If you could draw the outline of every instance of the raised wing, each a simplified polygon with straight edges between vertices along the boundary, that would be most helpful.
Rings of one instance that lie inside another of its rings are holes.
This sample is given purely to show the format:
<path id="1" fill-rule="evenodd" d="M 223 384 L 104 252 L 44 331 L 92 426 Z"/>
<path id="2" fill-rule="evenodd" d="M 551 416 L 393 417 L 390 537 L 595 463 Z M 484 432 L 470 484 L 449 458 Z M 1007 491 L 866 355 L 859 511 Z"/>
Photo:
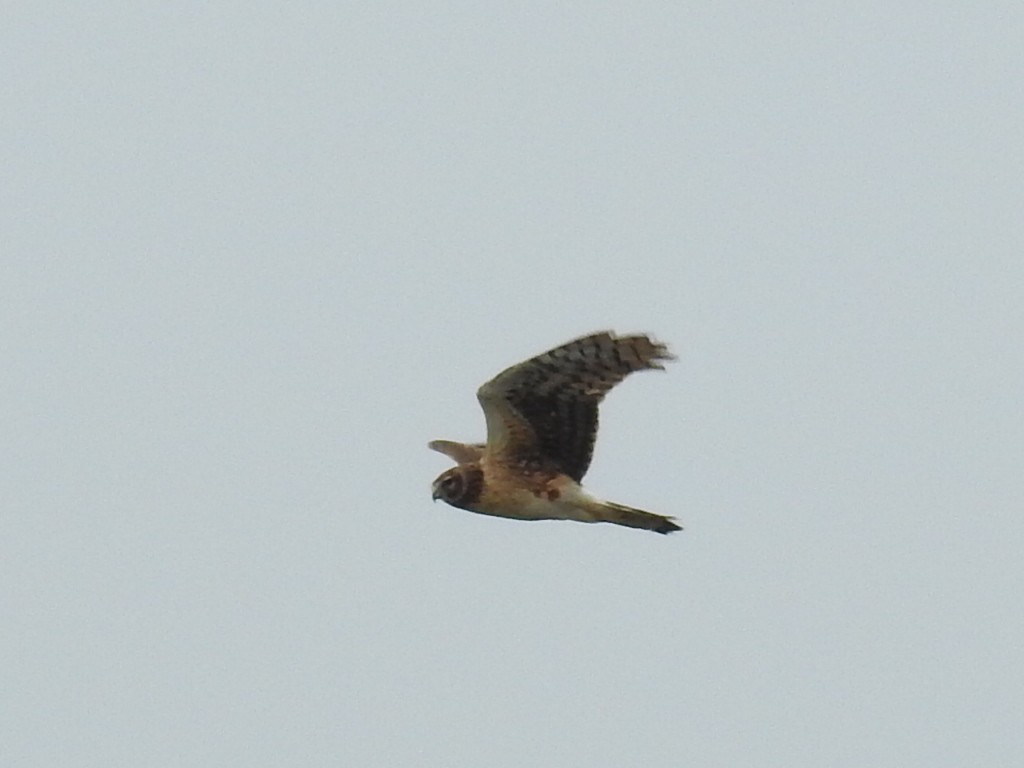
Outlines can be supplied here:
<path id="1" fill-rule="evenodd" d="M 487 450 L 493 455 L 509 461 L 535 461 L 564 473 L 579 482 L 589 467 L 597 432 L 599 403 L 610 390 L 632 372 L 645 369 L 663 369 L 662 361 L 674 359 L 665 346 L 644 335 L 618 337 L 610 332 L 601 332 L 574 340 L 507 369 L 481 387 L 477 394 L 487 420 Z"/>
<path id="2" fill-rule="evenodd" d="M 468 464 L 478 462 L 482 457 L 485 446 L 484 444 L 466 444 L 445 440 L 435 440 L 428 443 L 428 448 L 446 455 L 453 459 L 459 464 Z"/>

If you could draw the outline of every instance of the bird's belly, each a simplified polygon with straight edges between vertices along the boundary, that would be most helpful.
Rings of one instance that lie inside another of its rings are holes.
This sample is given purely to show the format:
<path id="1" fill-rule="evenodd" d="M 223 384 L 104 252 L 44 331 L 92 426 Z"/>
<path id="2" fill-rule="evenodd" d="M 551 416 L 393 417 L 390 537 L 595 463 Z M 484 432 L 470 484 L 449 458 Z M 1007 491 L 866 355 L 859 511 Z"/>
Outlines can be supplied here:
<path id="1" fill-rule="evenodd" d="M 499 497 L 481 498 L 479 508 L 472 510 L 483 514 L 525 520 L 538 520 L 557 519 L 561 520 L 586 519 L 586 515 L 580 506 L 580 492 L 575 488 L 563 490 L 556 498 L 550 498 L 546 495 L 538 495 L 526 490 L 519 490 L 510 494 L 503 494 Z"/>

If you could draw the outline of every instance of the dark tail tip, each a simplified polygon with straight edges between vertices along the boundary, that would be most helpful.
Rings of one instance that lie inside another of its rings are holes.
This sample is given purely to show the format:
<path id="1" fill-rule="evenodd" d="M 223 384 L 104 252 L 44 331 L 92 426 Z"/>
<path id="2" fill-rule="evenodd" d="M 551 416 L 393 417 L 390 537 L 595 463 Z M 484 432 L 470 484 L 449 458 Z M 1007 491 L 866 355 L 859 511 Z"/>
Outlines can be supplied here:
<path id="1" fill-rule="evenodd" d="M 682 530 L 682 527 L 669 520 L 670 519 L 664 518 L 657 527 L 653 528 L 654 531 L 661 534 L 668 534 L 673 532 Z"/>

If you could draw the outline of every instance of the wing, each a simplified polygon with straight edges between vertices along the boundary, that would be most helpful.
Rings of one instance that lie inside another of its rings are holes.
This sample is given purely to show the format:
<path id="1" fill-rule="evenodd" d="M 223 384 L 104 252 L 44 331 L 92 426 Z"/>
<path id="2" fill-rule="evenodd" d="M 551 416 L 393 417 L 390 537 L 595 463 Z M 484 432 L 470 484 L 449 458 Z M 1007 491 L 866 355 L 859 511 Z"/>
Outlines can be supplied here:
<path id="1" fill-rule="evenodd" d="M 674 359 L 665 346 L 644 335 L 618 337 L 610 332 L 602 332 L 574 340 L 505 370 L 480 388 L 477 393 L 487 421 L 487 449 L 490 454 L 508 461 L 538 462 L 562 472 L 579 482 L 589 467 L 597 432 L 599 404 L 607 393 L 630 373 L 644 369 L 663 369 L 661 362 Z"/>
<path id="2" fill-rule="evenodd" d="M 428 443 L 428 447 L 433 450 L 445 454 L 454 460 L 459 464 L 468 464 L 478 462 L 482 457 L 485 446 L 482 444 L 464 444 L 452 441 L 444 440 L 435 440 Z"/>

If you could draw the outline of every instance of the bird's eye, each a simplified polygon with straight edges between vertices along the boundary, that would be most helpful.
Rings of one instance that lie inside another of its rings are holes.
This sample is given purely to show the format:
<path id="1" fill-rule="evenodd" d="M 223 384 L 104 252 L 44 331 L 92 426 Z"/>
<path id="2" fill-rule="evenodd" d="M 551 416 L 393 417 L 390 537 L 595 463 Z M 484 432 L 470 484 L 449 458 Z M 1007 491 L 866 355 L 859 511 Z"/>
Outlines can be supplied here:
<path id="1" fill-rule="evenodd" d="M 442 482 L 442 486 L 446 489 L 450 489 L 456 485 L 457 485 L 458 479 L 456 476 L 450 476 Z"/>

